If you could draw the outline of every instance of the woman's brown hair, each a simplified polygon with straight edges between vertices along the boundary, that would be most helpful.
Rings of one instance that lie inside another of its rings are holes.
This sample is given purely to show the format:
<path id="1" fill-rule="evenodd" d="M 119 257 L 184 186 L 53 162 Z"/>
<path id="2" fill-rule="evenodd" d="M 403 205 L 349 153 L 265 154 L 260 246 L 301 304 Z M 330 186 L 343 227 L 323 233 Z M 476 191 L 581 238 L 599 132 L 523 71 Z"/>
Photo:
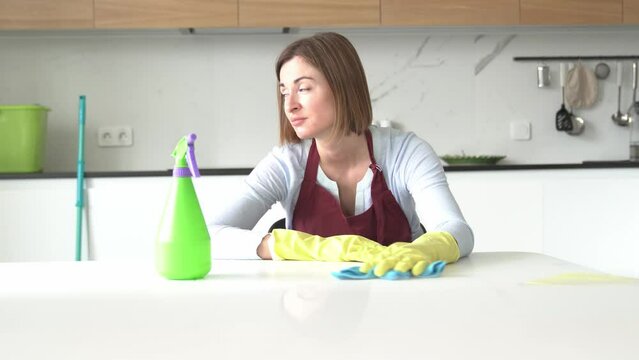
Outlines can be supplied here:
<path id="1" fill-rule="evenodd" d="M 296 56 L 300 56 L 312 66 L 319 70 L 326 78 L 334 96 L 336 119 L 332 129 L 332 136 L 347 135 L 352 132 L 362 134 L 372 122 L 372 108 L 365 73 L 357 52 L 348 39 L 341 35 L 333 32 L 325 32 L 295 41 L 286 47 L 280 55 L 276 63 L 276 74 L 279 86 L 281 67 Z M 283 107 L 284 99 L 278 88 L 278 100 L 280 124 L 280 144 L 301 142 L 288 120 Z"/>

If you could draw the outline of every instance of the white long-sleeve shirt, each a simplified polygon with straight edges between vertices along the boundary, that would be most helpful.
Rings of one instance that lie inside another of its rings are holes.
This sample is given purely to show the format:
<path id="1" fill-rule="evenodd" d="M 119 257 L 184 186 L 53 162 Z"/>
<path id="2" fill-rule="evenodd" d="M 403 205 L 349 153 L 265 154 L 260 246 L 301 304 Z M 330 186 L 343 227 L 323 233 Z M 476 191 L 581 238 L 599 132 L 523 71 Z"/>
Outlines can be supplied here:
<path id="1" fill-rule="evenodd" d="M 472 250 L 474 243 L 472 230 L 466 222 L 450 190 L 439 158 L 429 144 L 411 132 L 402 132 L 395 129 L 370 126 L 376 162 L 381 166 L 387 185 L 407 217 L 414 239 L 423 234 L 420 223 L 429 231 L 447 231 L 457 240 L 461 256 L 467 256 Z M 212 239 L 211 248 L 214 257 L 231 258 L 257 258 L 256 249 L 264 235 L 250 231 L 275 202 L 280 202 L 286 213 L 286 227 L 291 229 L 291 222 L 304 174 L 311 141 L 305 140 L 298 144 L 292 144 L 276 147 L 258 164 L 245 180 L 241 194 L 235 201 L 213 216 L 209 222 L 209 231 Z M 370 193 L 359 189 L 369 189 L 373 173 L 365 175 L 358 185 L 355 214 L 365 211 L 370 205 Z M 328 179 L 318 171 L 319 182 L 337 197 L 337 189 L 326 185 Z"/>

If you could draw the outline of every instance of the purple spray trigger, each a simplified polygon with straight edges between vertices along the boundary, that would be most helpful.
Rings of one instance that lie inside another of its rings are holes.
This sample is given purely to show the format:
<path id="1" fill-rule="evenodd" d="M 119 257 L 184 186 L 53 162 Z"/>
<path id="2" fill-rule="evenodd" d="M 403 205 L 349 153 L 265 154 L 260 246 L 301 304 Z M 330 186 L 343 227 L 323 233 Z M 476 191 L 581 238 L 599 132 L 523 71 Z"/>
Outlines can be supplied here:
<path id="1" fill-rule="evenodd" d="M 197 138 L 196 134 L 192 133 L 188 135 L 187 141 L 188 149 L 186 156 L 187 163 L 191 172 L 194 177 L 199 177 L 200 175 L 199 169 L 196 160 L 194 152 L 194 142 Z"/>

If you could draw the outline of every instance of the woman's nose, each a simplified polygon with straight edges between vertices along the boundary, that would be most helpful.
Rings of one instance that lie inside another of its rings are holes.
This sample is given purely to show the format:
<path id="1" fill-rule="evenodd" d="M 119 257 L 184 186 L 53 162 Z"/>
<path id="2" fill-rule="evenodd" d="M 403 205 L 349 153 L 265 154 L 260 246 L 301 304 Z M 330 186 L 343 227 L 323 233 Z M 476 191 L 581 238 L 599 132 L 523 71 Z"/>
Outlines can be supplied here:
<path id="1" fill-rule="evenodd" d="M 290 94 L 286 99 L 285 103 L 286 107 L 286 111 L 290 113 L 293 112 L 297 111 L 300 107 L 297 97 L 295 94 Z"/>

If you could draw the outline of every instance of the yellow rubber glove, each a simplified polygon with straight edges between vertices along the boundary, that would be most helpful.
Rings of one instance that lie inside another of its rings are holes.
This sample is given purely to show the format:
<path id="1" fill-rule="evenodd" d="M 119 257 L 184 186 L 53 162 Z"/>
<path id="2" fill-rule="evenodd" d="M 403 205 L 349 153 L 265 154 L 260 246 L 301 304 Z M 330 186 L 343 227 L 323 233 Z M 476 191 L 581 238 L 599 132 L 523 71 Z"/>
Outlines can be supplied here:
<path id="1" fill-rule="evenodd" d="M 273 247 L 274 255 L 282 259 L 297 260 L 340 261 L 354 261 L 363 262 L 372 261 L 373 257 L 387 248 L 376 242 L 361 236 L 355 235 L 337 235 L 324 238 L 324 237 L 309 234 L 299 231 L 284 229 L 274 229 L 271 234 L 274 243 Z"/>
<path id="2" fill-rule="evenodd" d="M 414 276 L 420 276 L 429 264 L 435 261 L 441 260 L 450 263 L 457 261 L 460 255 L 457 243 L 453 236 L 447 232 L 430 232 L 422 235 L 410 243 L 402 242 L 397 242 L 390 245 L 383 251 L 377 255 L 370 261 L 365 261 L 365 264 L 360 267 L 360 271 L 365 273 L 374 268 L 374 274 L 379 277 L 383 276 L 387 271 L 392 270 L 403 272 L 411 271 Z"/>

